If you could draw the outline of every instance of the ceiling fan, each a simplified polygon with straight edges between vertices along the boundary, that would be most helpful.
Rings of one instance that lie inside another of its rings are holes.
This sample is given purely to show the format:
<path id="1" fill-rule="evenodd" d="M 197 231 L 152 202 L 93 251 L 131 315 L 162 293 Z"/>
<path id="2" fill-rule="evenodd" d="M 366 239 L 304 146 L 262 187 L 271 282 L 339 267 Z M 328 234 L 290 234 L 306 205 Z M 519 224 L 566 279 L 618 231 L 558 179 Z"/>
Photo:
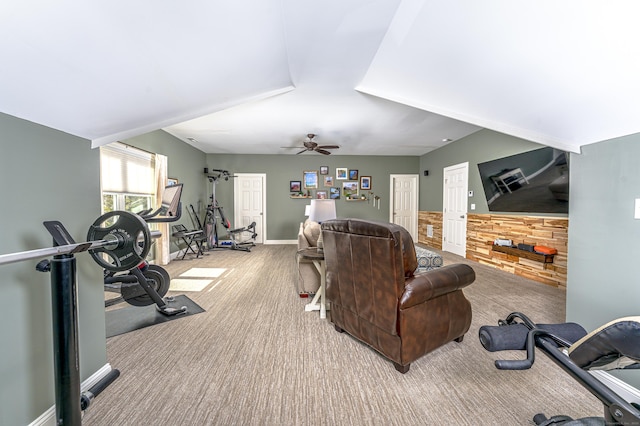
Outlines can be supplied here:
<path id="1" fill-rule="evenodd" d="M 309 151 L 315 151 L 322 154 L 326 155 L 330 155 L 332 153 L 326 150 L 331 149 L 337 149 L 340 147 L 337 145 L 319 145 L 315 142 L 313 140 L 316 135 L 314 134 L 307 134 L 308 141 L 304 141 L 303 144 L 305 148 L 301 151 L 297 152 L 296 155 Z"/>

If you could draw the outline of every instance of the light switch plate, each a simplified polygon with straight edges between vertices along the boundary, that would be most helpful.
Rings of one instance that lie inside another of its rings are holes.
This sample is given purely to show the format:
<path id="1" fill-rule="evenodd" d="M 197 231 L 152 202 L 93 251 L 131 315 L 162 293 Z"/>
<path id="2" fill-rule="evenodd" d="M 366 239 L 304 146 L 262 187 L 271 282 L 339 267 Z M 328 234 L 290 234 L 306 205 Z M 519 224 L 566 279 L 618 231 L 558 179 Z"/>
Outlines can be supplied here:
<path id="1" fill-rule="evenodd" d="M 635 199 L 635 206 L 634 219 L 640 219 L 640 199 L 636 198 L 638 199 Z"/>

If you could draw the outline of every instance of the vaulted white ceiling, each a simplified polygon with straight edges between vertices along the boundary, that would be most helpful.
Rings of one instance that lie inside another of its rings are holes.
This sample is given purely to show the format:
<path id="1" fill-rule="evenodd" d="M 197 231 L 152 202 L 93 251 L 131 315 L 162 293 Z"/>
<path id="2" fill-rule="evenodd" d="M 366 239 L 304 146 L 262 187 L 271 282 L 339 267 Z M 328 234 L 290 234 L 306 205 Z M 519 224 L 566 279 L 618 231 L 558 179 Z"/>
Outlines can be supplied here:
<path id="1" fill-rule="evenodd" d="M 162 129 L 208 153 L 296 154 L 307 133 L 315 133 L 318 144 L 338 144 L 337 155 L 420 155 L 484 127 L 559 148 L 579 152 L 582 145 L 640 132 L 640 48 L 639 3 L 634 0 L 541 0 L 533 3 L 517 0 L 331 0 L 263 0 L 225 1 L 215 0 L 151 1 L 94 0 L 90 2 L 11 0 L 0 3 L 0 111 L 92 140 L 94 146 Z"/>

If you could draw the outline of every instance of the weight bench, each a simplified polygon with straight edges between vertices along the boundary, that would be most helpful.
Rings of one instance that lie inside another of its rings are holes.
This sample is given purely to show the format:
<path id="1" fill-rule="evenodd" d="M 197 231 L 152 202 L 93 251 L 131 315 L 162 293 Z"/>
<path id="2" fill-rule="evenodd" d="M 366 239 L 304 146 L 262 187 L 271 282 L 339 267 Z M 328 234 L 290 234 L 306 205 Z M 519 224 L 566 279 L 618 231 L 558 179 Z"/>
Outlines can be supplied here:
<path id="1" fill-rule="evenodd" d="M 190 252 L 196 255 L 196 259 L 204 254 L 204 243 L 207 239 L 206 236 L 202 230 L 197 230 L 189 231 L 183 224 L 173 225 L 173 231 L 172 236 L 180 239 L 187 245 L 180 260 L 184 260 L 185 256 Z M 195 243 L 196 249 L 193 246 Z"/>
<path id="2" fill-rule="evenodd" d="M 567 373 L 602 402 L 604 406 L 604 417 L 591 417 L 574 420 L 568 416 L 558 415 L 548 418 L 543 414 L 537 414 L 533 419 L 535 424 L 540 426 L 555 425 L 605 425 L 640 424 L 640 400 L 637 396 L 613 382 L 609 385 L 597 378 L 601 375 L 594 370 L 629 369 L 640 369 L 640 317 L 625 317 L 610 322 L 588 334 L 580 325 L 573 323 L 551 324 L 536 324 L 523 314 L 514 312 L 505 319 L 498 321 L 499 326 L 482 326 L 479 331 L 479 339 L 484 348 L 489 351 L 516 350 L 526 350 L 527 358 L 523 360 L 495 360 L 495 367 L 501 370 L 520 370 L 529 369 L 534 362 L 536 348 L 541 350 Z"/>
<path id="3" fill-rule="evenodd" d="M 233 243 L 232 244 L 235 249 L 249 251 L 249 247 L 255 246 L 254 242 L 258 234 L 255 232 L 256 222 L 252 222 L 251 224 L 246 227 L 228 230 L 228 234 L 231 239 Z M 241 239 L 244 237 L 246 239 Z"/>

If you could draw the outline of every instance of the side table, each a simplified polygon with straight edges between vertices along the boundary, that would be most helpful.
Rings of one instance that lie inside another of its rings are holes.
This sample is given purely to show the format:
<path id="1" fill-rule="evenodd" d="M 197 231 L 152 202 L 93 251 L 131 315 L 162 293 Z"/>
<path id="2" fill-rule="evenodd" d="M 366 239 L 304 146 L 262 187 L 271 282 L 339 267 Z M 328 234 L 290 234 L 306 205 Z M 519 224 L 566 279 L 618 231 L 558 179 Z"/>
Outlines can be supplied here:
<path id="1" fill-rule="evenodd" d="M 319 251 L 314 247 L 312 248 L 307 248 L 299 250 L 296 255 L 302 258 L 311 260 L 318 271 L 320 275 L 320 287 L 311 302 L 305 306 L 305 312 L 314 311 L 320 311 L 320 318 L 325 319 L 327 307 L 325 295 L 326 275 L 326 271 L 324 255 L 323 251 Z"/>

